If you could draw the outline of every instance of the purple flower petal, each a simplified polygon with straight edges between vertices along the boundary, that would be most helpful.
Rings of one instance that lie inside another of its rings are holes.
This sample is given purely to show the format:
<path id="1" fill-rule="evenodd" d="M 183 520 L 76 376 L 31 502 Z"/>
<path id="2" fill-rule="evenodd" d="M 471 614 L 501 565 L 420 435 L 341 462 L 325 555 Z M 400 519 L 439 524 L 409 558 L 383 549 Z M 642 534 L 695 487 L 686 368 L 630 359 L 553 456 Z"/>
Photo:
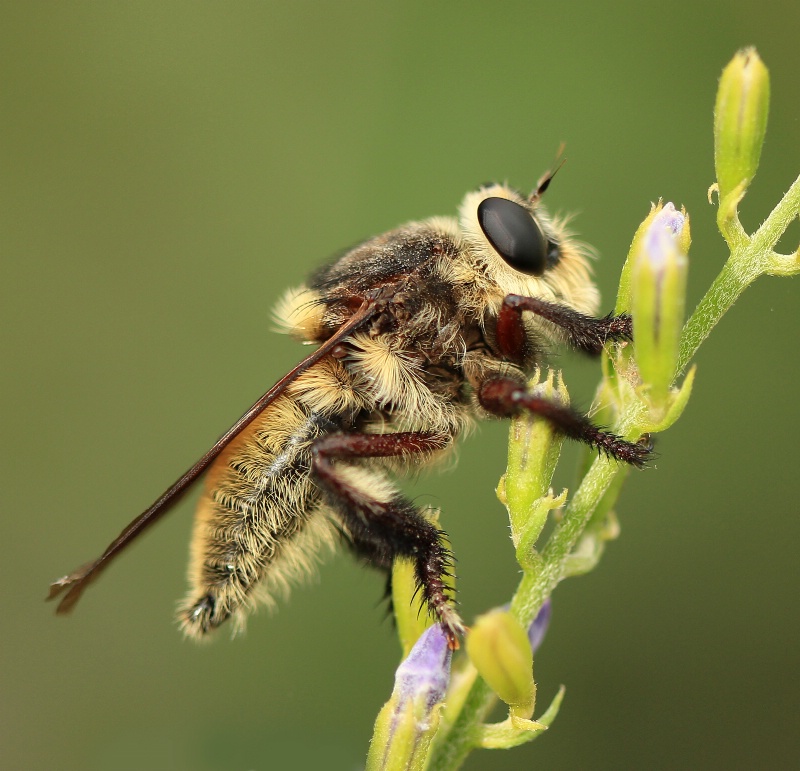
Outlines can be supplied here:
<path id="1" fill-rule="evenodd" d="M 398 666 L 395 676 L 395 692 L 399 698 L 400 706 L 410 699 L 424 698 L 428 710 L 444 699 L 449 681 L 452 652 L 449 647 L 447 637 L 439 624 L 435 624 L 426 630 L 420 637 L 405 660 Z"/>
<path id="2" fill-rule="evenodd" d="M 661 268 L 665 262 L 667 253 L 675 248 L 676 243 L 682 232 L 685 224 L 686 218 L 682 212 L 676 210 L 672 203 L 668 201 L 654 218 L 650 224 L 647 231 L 644 244 L 646 253 L 651 263 L 657 268 Z"/>
<path id="3" fill-rule="evenodd" d="M 534 620 L 528 628 L 528 637 L 534 654 L 540 646 L 544 638 L 550 622 L 552 607 L 551 599 L 547 598 L 543 604 Z"/>

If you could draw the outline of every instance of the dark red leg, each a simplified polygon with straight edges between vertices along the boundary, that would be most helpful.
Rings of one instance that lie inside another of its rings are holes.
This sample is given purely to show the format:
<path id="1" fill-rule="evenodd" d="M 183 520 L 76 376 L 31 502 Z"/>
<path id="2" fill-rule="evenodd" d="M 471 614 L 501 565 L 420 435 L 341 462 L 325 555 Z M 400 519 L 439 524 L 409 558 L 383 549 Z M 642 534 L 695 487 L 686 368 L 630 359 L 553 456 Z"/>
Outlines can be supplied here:
<path id="1" fill-rule="evenodd" d="M 355 466 L 340 468 L 333 461 L 337 459 L 399 456 L 433 451 L 445 448 L 450 441 L 438 435 L 416 432 L 386 434 L 334 434 L 320 439 L 313 446 L 312 471 L 317 481 L 328 494 L 331 505 L 340 518 L 356 552 L 370 563 L 380 568 L 388 569 L 396 557 L 405 557 L 415 561 L 417 581 L 424 600 L 446 631 L 452 647 L 458 647 L 458 638 L 465 630 L 444 580 L 448 576 L 452 561 L 452 554 L 442 543 L 441 532 L 416 509 L 413 504 L 395 491 L 385 491 L 384 495 L 375 492 L 375 474 L 369 470 Z"/>
<path id="2" fill-rule="evenodd" d="M 518 382 L 510 378 L 499 377 L 487 380 L 481 386 L 479 392 L 479 400 L 484 409 L 501 417 L 510 417 L 524 411 L 530 412 L 545 418 L 559 431 L 570 438 L 586 443 L 619 460 L 641 468 L 650 459 L 652 450 L 648 443 L 638 442 L 630 442 L 610 432 L 604 431 L 594 425 L 587 417 L 567 406 L 531 394 Z"/>
<path id="3" fill-rule="evenodd" d="M 525 331 L 522 321 L 522 311 L 529 311 L 555 324 L 565 332 L 569 344 L 581 351 L 593 355 L 598 355 L 606 342 L 630 340 L 632 336 L 632 324 L 630 316 L 623 314 L 619 316 L 610 315 L 599 319 L 581 313 L 569 307 L 549 302 L 536 298 L 517 295 L 507 295 L 504 300 L 498 319 L 497 332 L 497 342 L 503 356 L 513 362 L 522 362 L 525 340 Z"/>

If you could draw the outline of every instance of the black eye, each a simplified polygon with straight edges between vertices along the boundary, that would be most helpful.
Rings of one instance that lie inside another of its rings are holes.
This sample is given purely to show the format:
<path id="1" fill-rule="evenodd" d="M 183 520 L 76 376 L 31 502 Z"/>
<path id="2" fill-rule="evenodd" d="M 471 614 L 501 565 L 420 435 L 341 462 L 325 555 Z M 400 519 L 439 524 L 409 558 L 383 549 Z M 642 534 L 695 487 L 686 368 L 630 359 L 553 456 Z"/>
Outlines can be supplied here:
<path id="1" fill-rule="evenodd" d="M 487 239 L 504 260 L 514 269 L 525 274 L 538 276 L 543 274 L 549 249 L 547 240 L 535 220 L 526 208 L 508 199 L 496 197 L 483 199 L 477 210 L 479 223 Z"/>

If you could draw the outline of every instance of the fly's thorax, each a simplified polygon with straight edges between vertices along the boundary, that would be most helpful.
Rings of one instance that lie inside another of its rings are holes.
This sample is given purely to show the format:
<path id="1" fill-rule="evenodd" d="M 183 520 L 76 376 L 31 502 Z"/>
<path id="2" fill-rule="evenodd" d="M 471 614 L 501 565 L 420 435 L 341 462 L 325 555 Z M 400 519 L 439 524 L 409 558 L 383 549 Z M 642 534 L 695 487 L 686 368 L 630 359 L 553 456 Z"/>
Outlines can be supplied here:
<path id="1" fill-rule="evenodd" d="M 391 424 L 391 430 L 406 431 L 440 432 L 449 435 L 458 434 L 463 427 L 463 409 L 459 402 L 457 389 L 449 389 L 444 385 L 438 388 L 438 381 L 446 377 L 432 370 L 436 367 L 425 355 L 425 345 L 412 345 L 401 332 L 378 335 L 355 334 L 349 343 L 345 365 L 351 374 L 354 387 L 363 398 L 366 412 L 380 415 L 381 419 Z"/>

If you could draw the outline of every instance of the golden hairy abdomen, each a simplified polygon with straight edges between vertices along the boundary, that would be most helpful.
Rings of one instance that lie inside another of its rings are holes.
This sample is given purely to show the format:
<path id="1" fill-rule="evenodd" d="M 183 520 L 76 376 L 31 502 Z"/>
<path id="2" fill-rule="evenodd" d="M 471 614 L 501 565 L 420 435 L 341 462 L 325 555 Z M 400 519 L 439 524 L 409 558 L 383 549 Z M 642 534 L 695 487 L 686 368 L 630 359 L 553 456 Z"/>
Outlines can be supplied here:
<path id="1" fill-rule="evenodd" d="M 295 579 L 303 577 L 312 569 L 320 547 L 334 539 L 333 527 L 325 515 L 317 516 L 321 505 L 319 490 L 310 478 L 311 445 L 325 430 L 325 419 L 285 394 L 259 416 L 220 456 L 210 470 L 196 515 L 190 551 L 189 579 L 190 591 L 180 610 L 181 623 L 188 634 L 199 637 L 233 616 L 237 627 L 241 625 L 244 611 L 252 608 L 257 601 L 270 602 Z"/>

